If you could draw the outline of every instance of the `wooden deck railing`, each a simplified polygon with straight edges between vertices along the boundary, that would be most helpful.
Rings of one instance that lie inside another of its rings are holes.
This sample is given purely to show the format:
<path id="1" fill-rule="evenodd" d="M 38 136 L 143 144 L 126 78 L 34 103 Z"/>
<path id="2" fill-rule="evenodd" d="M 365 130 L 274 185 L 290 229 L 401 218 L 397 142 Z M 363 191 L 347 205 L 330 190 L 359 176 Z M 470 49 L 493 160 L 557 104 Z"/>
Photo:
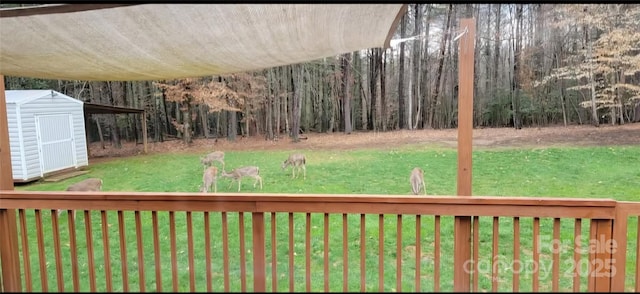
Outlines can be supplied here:
<path id="1" fill-rule="evenodd" d="M 471 283 L 462 287 L 473 291 L 640 291 L 640 248 L 640 203 L 597 199 L 561 199 L 557 198 L 428 196 L 233 194 L 101 192 L 43 192 L 1 191 L 0 196 L 0 256 L 2 263 L 1 287 L 6 291 L 269 291 L 384 291 L 453 291 L 454 275 L 466 275 Z M 460 263 L 454 259 L 454 216 L 473 216 L 471 239 L 462 248 L 471 252 L 472 259 Z M 70 211 L 58 216 L 55 209 L 72 209 L 77 211 L 75 219 Z"/>

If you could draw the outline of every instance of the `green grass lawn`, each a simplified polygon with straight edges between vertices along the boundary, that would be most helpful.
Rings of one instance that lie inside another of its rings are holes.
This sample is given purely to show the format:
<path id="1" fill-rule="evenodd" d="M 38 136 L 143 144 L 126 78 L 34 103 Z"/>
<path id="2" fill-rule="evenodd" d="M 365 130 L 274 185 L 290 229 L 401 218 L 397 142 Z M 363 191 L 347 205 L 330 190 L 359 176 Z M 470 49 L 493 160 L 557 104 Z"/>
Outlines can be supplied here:
<path id="1" fill-rule="evenodd" d="M 409 173 L 413 167 L 421 167 L 424 172 L 428 195 L 456 195 L 457 156 L 455 150 L 412 145 L 401 148 L 380 150 L 371 149 L 347 151 L 300 150 L 307 156 L 307 178 L 290 179 L 291 169 L 283 170 L 279 167 L 290 151 L 227 151 L 225 157 L 227 170 L 246 165 L 259 165 L 264 187 L 261 191 L 253 186 L 253 179 L 244 179 L 241 192 L 274 193 L 353 194 L 377 194 L 410 195 Z M 480 149 L 473 152 L 473 195 L 494 196 L 530 196 L 586 198 L 606 198 L 629 201 L 640 201 L 640 146 L 628 147 L 598 147 L 527 149 Z M 91 165 L 87 175 L 56 183 L 38 183 L 16 187 L 17 190 L 46 191 L 61 191 L 71 184 L 88 177 L 98 177 L 104 180 L 103 191 L 198 192 L 202 179 L 202 167 L 199 162 L 199 154 L 174 153 L 137 156 Z M 342 215 L 329 215 L 329 291 L 342 291 Z M 324 223 L 322 214 L 311 214 L 311 291 L 323 291 Z M 378 215 L 366 215 L 366 291 L 378 291 Z M 385 291 L 395 291 L 397 222 L 395 214 L 384 217 L 384 269 Z M 403 291 L 414 291 L 415 257 L 410 249 L 415 247 L 415 216 L 404 216 L 402 227 Z M 421 291 L 433 291 L 433 268 L 434 216 L 422 216 L 422 238 Z M 360 216 L 350 214 L 348 218 L 349 278 L 349 291 L 360 291 Z M 440 290 L 453 290 L 452 256 L 453 242 L 453 217 L 442 216 L 441 221 L 442 241 Z M 276 218 L 277 238 L 278 291 L 288 291 L 288 225 L 286 213 L 279 213 Z M 295 291 L 305 291 L 305 214 L 295 214 L 294 228 L 295 276 Z M 177 211 L 176 216 L 180 291 L 189 291 L 187 239 L 185 213 Z M 228 213 L 231 291 L 240 291 L 238 213 Z M 168 213 L 161 211 L 158 215 L 161 240 L 161 261 L 163 291 L 170 291 L 172 283 L 170 256 Z M 205 291 L 203 213 L 193 213 L 197 291 Z M 125 212 L 127 254 L 130 290 L 138 290 L 137 256 L 133 212 Z M 151 212 L 142 212 L 145 253 L 146 291 L 155 290 L 155 282 Z M 117 214 L 109 211 L 108 218 L 114 291 L 122 291 Z M 215 291 L 222 291 L 221 236 L 220 213 L 211 213 L 213 248 L 212 272 Z M 98 289 L 105 289 L 104 264 L 100 213 L 93 212 L 92 218 Z M 49 290 L 56 289 L 55 264 L 48 212 L 44 212 L 44 240 L 46 247 Z M 500 255 L 509 261 L 513 253 L 513 218 L 500 218 Z M 480 258 L 491 260 L 492 218 L 480 218 Z M 30 216 L 28 235 L 35 292 L 40 290 L 35 226 Z M 521 259 L 530 256 L 533 227 L 531 218 L 521 218 Z M 550 248 L 542 246 L 541 290 L 550 291 Z M 561 244 L 573 244 L 573 219 L 562 219 Z M 512 273 L 500 268 L 500 291 L 511 291 Z M 65 269 L 65 289 L 72 290 L 68 250 L 62 250 Z M 271 291 L 271 235 L 267 233 L 267 289 Z M 246 251 L 251 249 L 251 214 L 244 213 Z M 84 253 L 85 247 L 83 216 L 77 216 L 78 246 Z M 541 219 L 541 239 L 552 236 L 552 219 Z M 237 192 L 237 184 L 229 186 L 229 179 L 219 179 L 217 192 Z M 61 217 L 61 246 L 68 249 L 67 217 Z M 481 268 L 480 289 L 491 290 L 491 277 Z M 532 277 L 523 272 L 520 281 L 520 291 L 530 291 Z M 247 289 L 252 290 L 252 259 L 247 253 Z M 626 264 L 628 271 L 635 266 L 635 244 L 630 242 L 630 255 Z M 81 290 L 88 290 L 87 265 L 84 261 Z M 562 274 L 561 290 L 571 290 L 571 279 Z M 629 224 L 629 240 L 635 240 L 637 221 Z M 561 263 L 561 274 L 572 273 L 571 264 Z M 582 224 L 583 240 L 588 235 L 589 227 L 586 219 Z M 267 213 L 267 232 L 272 224 Z M 581 290 L 586 291 L 585 277 Z M 562 260 L 572 258 L 572 252 Z"/>

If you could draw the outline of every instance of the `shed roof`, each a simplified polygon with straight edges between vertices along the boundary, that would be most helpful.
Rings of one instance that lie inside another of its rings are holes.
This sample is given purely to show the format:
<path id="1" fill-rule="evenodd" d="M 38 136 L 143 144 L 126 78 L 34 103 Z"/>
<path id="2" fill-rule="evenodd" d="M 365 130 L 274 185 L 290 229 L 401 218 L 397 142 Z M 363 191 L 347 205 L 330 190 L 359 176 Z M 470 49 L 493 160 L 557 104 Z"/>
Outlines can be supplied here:
<path id="1" fill-rule="evenodd" d="M 116 106 L 107 105 L 95 103 L 84 102 L 84 110 L 85 114 L 107 114 L 130 113 L 144 113 L 144 109 Z"/>
<path id="2" fill-rule="evenodd" d="M 69 5 L 48 5 L 42 8 L 0 9 L 0 75 L 70 80 L 160 80 L 241 72 L 303 62 L 369 48 L 387 47 L 401 16 L 406 12 L 406 5 L 400 4 L 142 4 L 136 5 L 73 4 Z"/>
<path id="3" fill-rule="evenodd" d="M 11 103 L 19 105 L 25 104 L 34 100 L 45 97 L 49 96 L 61 98 L 71 100 L 80 104 L 84 103 L 79 100 L 61 93 L 54 90 L 48 90 L 6 90 L 5 93 L 6 99 L 6 103 Z"/>

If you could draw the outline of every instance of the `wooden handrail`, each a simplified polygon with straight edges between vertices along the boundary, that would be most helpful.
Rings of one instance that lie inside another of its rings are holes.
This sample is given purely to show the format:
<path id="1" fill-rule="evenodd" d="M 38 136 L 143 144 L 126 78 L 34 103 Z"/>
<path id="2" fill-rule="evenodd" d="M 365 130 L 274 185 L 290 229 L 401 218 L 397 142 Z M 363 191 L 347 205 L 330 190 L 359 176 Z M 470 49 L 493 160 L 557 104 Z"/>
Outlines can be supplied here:
<path id="1" fill-rule="evenodd" d="M 441 216 L 493 216 L 495 235 L 498 217 L 514 218 L 514 236 L 518 236 L 520 232 L 518 221 L 520 217 L 534 217 L 534 237 L 540 233 L 540 218 L 554 218 L 554 238 L 558 239 L 560 219 L 575 218 L 577 229 L 573 235 L 579 235 L 581 219 L 590 219 L 590 240 L 609 239 L 617 241 L 617 251 L 599 251 L 590 256 L 590 260 L 610 262 L 603 267 L 589 269 L 597 275 L 589 278 L 588 291 L 624 291 L 625 273 L 627 227 L 628 217 L 640 216 L 640 203 L 619 201 L 608 199 L 555 198 L 547 197 L 504 197 L 482 196 L 467 197 L 451 196 L 379 195 L 324 194 L 226 193 L 211 194 L 176 192 L 117 192 L 17 191 L 5 190 L 0 192 L 0 212 L 15 212 L 18 208 L 22 214 L 25 209 L 36 209 L 36 213 L 58 209 L 85 210 L 85 223 L 89 212 L 98 213 L 102 220 L 97 229 L 102 236 L 103 249 L 95 252 L 99 256 L 104 255 L 108 260 L 111 255 L 105 243 L 109 238 L 105 225 L 105 211 L 118 211 L 118 226 L 122 226 L 122 211 L 135 211 L 138 224 L 141 211 L 161 212 L 166 211 L 173 213 L 182 211 L 195 212 L 223 212 L 223 225 L 225 225 L 224 214 L 230 212 L 251 213 L 250 248 L 253 267 L 246 272 L 253 276 L 253 291 L 265 291 L 268 285 L 267 268 L 274 266 L 266 260 L 267 237 L 265 213 L 286 212 L 291 220 L 292 213 L 306 213 L 306 231 L 310 229 L 310 213 L 323 213 L 326 231 L 329 214 L 361 215 L 361 230 L 364 230 L 363 218 L 365 214 L 378 215 L 379 228 L 378 255 L 382 263 L 382 245 L 387 243 L 382 230 L 382 218 L 384 214 L 394 214 L 399 220 L 404 215 L 415 215 L 418 221 L 420 215 L 434 215 L 436 223 L 434 234 L 439 233 L 438 222 Z M 54 247 L 46 248 L 47 254 L 52 252 L 59 264 L 59 246 L 54 235 Z M 5 242 L 0 242 L 0 251 L 4 253 L 17 251 Z M 439 270 L 437 265 L 434 269 L 434 289 L 439 290 Z M 607 276 L 607 265 L 613 265 L 617 265 L 615 275 Z M 466 273 L 472 280 L 473 288 L 477 289 L 477 273 Z M 186 233 L 193 235 L 191 220 L 187 215 Z M 473 234 L 469 238 L 477 241 L 479 224 L 474 224 Z M 193 271 L 189 271 L 189 289 L 194 289 Z M 402 238 L 398 237 L 396 241 L 396 254 L 401 251 Z M 188 237 L 189 254 L 193 252 L 193 237 Z M 517 292 L 519 275 L 514 274 L 514 288 Z M 172 275 L 178 273 L 172 256 Z M 0 219 L 3 230 L 7 225 L 6 219 Z M 473 252 L 477 255 L 478 245 L 473 243 Z M 519 251 L 519 242 L 514 240 L 513 246 Z M 333 234 L 346 232 L 331 228 Z M 86 222 L 87 234 L 91 235 L 91 229 Z M 436 234 L 435 246 L 441 245 Z M 177 282 L 168 285 L 176 290 Z M 52 223 L 54 233 L 59 225 Z M 399 276 L 395 282 L 399 284 L 403 277 Z M 2 280 L 5 289 L 9 280 Z M 52 215 L 52 222 L 57 222 L 57 217 Z M 309 269 L 305 268 L 307 279 L 309 278 Z M 89 282 L 95 283 L 95 273 Z M 326 278 L 328 270 L 326 264 L 324 268 Z M 325 248 L 328 236 L 325 231 Z M 240 235 L 244 236 L 242 223 Z M 434 263 L 440 263 L 435 255 Z M 383 289 L 379 279 L 378 288 Z M 41 225 L 40 231 L 48 228 Z M 382 268 L 377 274 L 382 277 Z M 325 291 L 329 287 L 325 280 Z M 176 224 L 174 218 L 169 224 Z M 417 231 L 421 226 L 416 222 Z M 68 218 L 72 219 L 72 214 L 68 213 Z M 93 284 L 91 291 L 97 290 Z M 272 224 L 275 218 L 271 213 Z M 107 280 L 108 287 L 113 283 Z M 516 253 L 513 258 L 520 259 Z M 245 264 L 243 255 L 241 265 Z M 193 268 L 191 259 L 189 269 Z M 24 222 L 24 215 L 19 221 Z M 310 242 L 307 235 L 305 242 Z M 362 275 L 361 283 L 365 282 Z M 124 231 L 124 227 L 117 230 Z"/>

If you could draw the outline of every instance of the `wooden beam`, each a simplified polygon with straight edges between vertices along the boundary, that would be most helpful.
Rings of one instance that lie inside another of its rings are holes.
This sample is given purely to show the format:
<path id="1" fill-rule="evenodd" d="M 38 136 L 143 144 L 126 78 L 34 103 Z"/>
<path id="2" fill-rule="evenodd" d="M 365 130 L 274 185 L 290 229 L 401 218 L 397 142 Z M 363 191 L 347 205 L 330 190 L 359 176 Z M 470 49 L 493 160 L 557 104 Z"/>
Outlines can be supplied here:
<path id="1" fill-rule="evenodd" d="M 50 14 L 79 12 L 84 11 L 103 9 L 122 7 L 129 6 L 138 4 L 50 4 L 48 5 L 44 5 L 12 8 L 0 9 L 0 18 L 9 17 L 22 17 L 26 16 Z"/>
<path id="2" fill-rule="evenodd" d="M 475 18 L 461 19 L 458 30 L 460 34 L 464 34 L 457 40 L 459 47 L 459 66 L 458 126 L 458 163 L 457 192 L 458 196 L 472 196 L 472 147 L 474 68 Z M 454 227 L 454 292 L 470 292 L 471 288 L 470 281 L 470 273 L 465 270 L 467 263 L 471 262 L 471 253 L 472 249 L 471 238 L 471 216 L 456 216 Z"/>
<path id="3" fill-rule="evenodd" d="M 21 292 L 21 277 L 16 216 L 14 209 L 0 209 L 0 260 L 2 271 L 2 288 L 0 291 L 7 292 Z M 0 191 L 5 190 L 14 190 L 8 128 L 8 124 L 4 80 L 4 76 L 0 74 Z"/>

